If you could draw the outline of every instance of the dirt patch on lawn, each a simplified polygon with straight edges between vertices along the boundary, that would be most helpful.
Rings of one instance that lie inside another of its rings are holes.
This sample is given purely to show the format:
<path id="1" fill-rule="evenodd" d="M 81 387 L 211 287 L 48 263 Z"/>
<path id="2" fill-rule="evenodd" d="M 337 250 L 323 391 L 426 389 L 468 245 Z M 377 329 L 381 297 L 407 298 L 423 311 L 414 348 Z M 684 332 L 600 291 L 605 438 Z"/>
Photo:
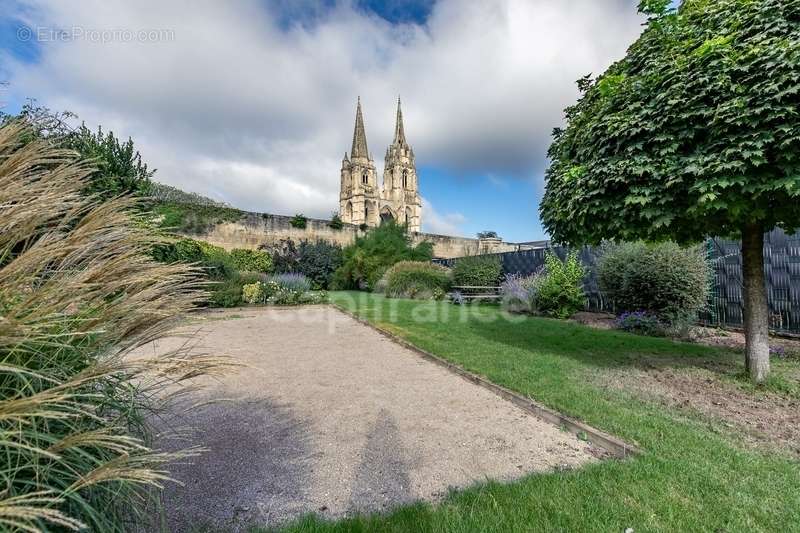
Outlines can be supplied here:
<path id="1" fill-rule="evenodd" d="M 690 331 L 689 341 L 713 347 L 722 347 L 731 349 L 744 350 L 745 346 L 745 338 L 744 333 L 739 331 L 723 330 L 718 328 L 702 327 L 695 327 Z M 800 357 L 800 339 L 788 337 L 780 337 L 771 335 L 769 341 L 771 349 L 782 357 Z"/>
<path id="2" fill-rule="evenodd" d="M 756 445 L 769 444 L 788 451 L 793 455 L 800 456 L 800 400 L 789 398 L 771 392 L 755 392 L 742 389 L 734 380 L 734 374 L 739 370 L 728 362 L 711 360 L 668 360 L 662 359 L 650 360 L 644 359 L 633 367 L 608 373 L 599 378 L 603 385 L 631 392 L 639 396 L 654 399 L 669 407 L 693 411 L 709 417 L 726 429 L 733 430 L 749 444 Z"/>
<path id="3" fill-rule="evenodd" d="M 590 312 L 583 311 L 575 314 L 571 317 L 571 319 L 581 324 L 598 329 L 614 329 L 616 326 L 615 322 L 616 318 L 613 314 L 606 313 Z"/>

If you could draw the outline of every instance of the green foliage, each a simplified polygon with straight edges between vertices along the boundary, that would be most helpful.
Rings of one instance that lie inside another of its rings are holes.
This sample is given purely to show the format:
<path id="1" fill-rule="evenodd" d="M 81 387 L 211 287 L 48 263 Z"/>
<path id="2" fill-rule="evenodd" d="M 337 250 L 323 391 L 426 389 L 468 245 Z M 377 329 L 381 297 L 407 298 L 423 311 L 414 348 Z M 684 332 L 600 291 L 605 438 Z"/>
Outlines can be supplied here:
<path id="1" fill-rule="evenodd" d="M 265 273 L 272 271 L 272 258 L 270 254 L 262 250 L 240 249 L 233 249 L 230 254 L 233 265 L 237 270 L 242 271 Z"/>
<path id="2" fill-rule="evenodd" d="M 565 260 L 561 260 L 554 253 L 548 252 L 545 257 L 544 275 L 538 277 L 534 293 L 534 302 L 535 310 L 542 314 L 558 318 L 568 318 L 585 307 L 585 295 L 582 282 L 586 273 L 584 268 L 575 252 L 570 253 Z"/>
<path id="3" fill-rule="evenodd" d="M 226 222 L 235 222 L 241 220 L 244 213 L 238 209 L 217 205 L 196 205 L 173 202 L 159 202 L 152 205 L 152 211 L 156 216 L 159 228 L 184 234 L 197 235 L 205 234 L 216 225 Z"/>
<path id="4" fill-rule="evenodd" d="M 372 290 L 388 268 L 398 262 L 403 260 L 418 261 L 431 261 L 433 254 L 433 245 L 428 242 L 422 242 L 416 246 L 412 246 L 404 227 L 392 222 L 386 222 L 377 227 L 372 229 L 364 236 L 358 237 L 353 245 L 346 247 L 343 251 L 343 263 L 335 272 L 333 282 L 336 287 L 349 289 Z"/>
<path id="5" fill-rule="evenodd" d="M 685 320 L 696 319 L 698 312 L 704 308 L 708 301 L 711 277 L 711 270 L 702 250 L 697 247 L 683 247 L 670 242 L 649 245 L 642 242 L 616 244 L 607 243 L 603 246 L 597 268 L 600 287 L 612 302 L 616 310 L 623 312 L 646 311 L 655 315 L 661 320 L 670 323 Z"/>
<path id="6" fill-rule="evenodd" d="M 93 160 L 98 169 L 90 177 L 88 192 L 98 194 L 104 197 L 111 197 L 123 194 L 145 194 L 149 187 L 150 179 L 156 170 L 149 170 L 147 164 L 143 163 L 140 153 L 136 150 L 132 139 L 122 142 L 110 131 L 104 133 L 101 126 L 94 132 L 82 124 L 78 130 L 68 137 L 67 146 L 75 150 L 84 157 Z"/>
<path id="7" fill-rule="evenodd" d="M 55 145 L 76 151 L 82 158 L 88 160 L 95 169 L 87 178 L 84 192 L 97 195 L 105 199 L 127 194 L 144 195 L 149 188 L 155 169 L 150 170 L 144 161 L 131 138 L 123 142 L 110 131 L 105 133 L 99 125 L 97 131 L 92 131 L 84 124 L 74 130 L 69 123 L 78 116 L 68 111 L 62 112 L 55 112 L 46 107 L 36 105 L 35 100 L 25 103 L 18 115 L 0 114 L 0 122 L 5 125 L 16 121 L 25 123 L 28 127 L 22 139 L 23 144 L 39 140 L 45 140 Z"/>
<path id="8" fill-rule="evenodd" d="M 272 256 L 275 273 L 289 273 L 294 272 L 303 274 L 309 279 L 316 290 L 329 288 L 335 271 L 339 268 L 343 261 L 342 248 L 337 244 L 324 241 L 311 242 L 303 240 L 297 247 L 293 240 L 283 240 Z"/>
<path id="9" fill-rule="evenodd" d="M 212 199 L 196 193 L 184 191 L 175 187 L 151 180 L 144 194 L 149 198 L 159 203 L 178 204 L 184 204 L 192 206 L 203 206 L 229 208 L 227 204 Z"/>
<path id="10" fill-rule="evenodd" d="M 331 228 L 337 230 L 341 229 L 345 226 L 338 212 L 334 212 L 331 216 L 331 219 L 328 225 Z"/>
<path id="11" fill-rule="evenodd" d="M 248 283 L 244 283 L 238 275 L 231 278 L 214 283 L 210 288 L 208 303 L 210 307 L 216 307 L 227 308 L 240 306 L 243 302 L 243 287 Z"/>
<path id="12" fill-rule="evenodd" d="M 425 261 L 402 261 L 395 264 L 388 269 L 375 288 L 376 292 L 384 292 L 388 297 L 427 299 L 441 299 L 451 287 L 451 274 L 448 268 Z"/>
<path id="13" fill-rule="evenodd" d="M 302 214 L 296 214 L 290 219 L 289 223 L 292 227 L 300 229 L 305 229 L 307 225 L 307 218 Z"/>
<path id="14" fill-rule="evenodd" d="M 251 305 L 262 305 L 266 304 L 285 305 L 317 304 L 327 302 L 327 294 L 323 291 L 311 291 L 311 281 L 301 274 L 293 273 L 291 274 L 281 274 L 269 276 L 262 276 L 258 280 L 243 284 L 241 292 L 241 302 Z"/>
<path id="15" fill-rule="evenodd" d="M 263 288 L 263 284 L 261 281 L 243 285 L 242 290 L 242 300 L 248 304 L 252 304 L 261 303 L 264 299 L 265 292 Z"/>
<path id="16" fill-rule="evenodd" d="M 640 13 L 642 13 L 651 17 L 660 17 L 668 13 L 672 0 L 641 0 L 638 7 Z"/>
<path id="17" fill-rule="evenodd" d="M 498 235 L 496 231 L 490 230 L 486 230 L 477 233 L 477 238 L 479 239 L 498 238 Z"/>
<path id="18" fill-rule="evenodd" d="M 460 258 L 455 262 L 453 269 L 453 284 L 457 286 L 497 286 L 502 273 L 502 264 L 499 256 L 495 255 L 479 255 Z"/>
<path id="19" fill-rule="evenodd" d="M 147 257 L 154 236 L 132 222 L 132 199 L 103 200 L 83 194 L 91 181 L 91 167 L 74 154 L 16 124 L 0 126 L 0 406 L 0 531 L 9 532 L 101 531 L 108 533 L 157 529 L 145 523 L 169 474 L 169 465 L 197 456 L 197 451 L 171 452 L 152 446 L 154 433 L 149 423 L 171 408 L 172 400 L 201 385 L 193 379 L 219 372 L 221 357 L 191 354 L 184 348 L 153 350 L 151 343 L 169 335 L 176 321 L 203 294 L 192 266 L 158 264 Z M 130 357 L 147 346 L 147 357 Z"/>
<path id="20" fill-rule="evenodd" d="M 254 273 L 241 273 L 234 271 L 227 277 L 212 283 L 209 288 L 210 293 L 207 304 L 211 307 L 218 307 L 227 308 L 241 306 L 245 302 L 243 298 L 244 291 L 244 287 L 260 281 L 259 276 Z"/>
<path id="21" fill-rule="evenodd" d="M 595 80 L 581 79 L 582 98 L 566 110 L 566 128 L 554 130 L 545 194 L 539 210 L 545 227 L 557 242 L 597 243 L 604 239 L 693 242 L 707 235 L 737 235 L 745 221 L 757 223 L 766 230 L 778 225 L 790 231 L 800 225 L 800 44 L 800 0 L 685 0 L 677 12 L 667 12 L 668 0 L 644 0 L 639 9 L 652 16 L 649 25 L 624 58 Z"/>

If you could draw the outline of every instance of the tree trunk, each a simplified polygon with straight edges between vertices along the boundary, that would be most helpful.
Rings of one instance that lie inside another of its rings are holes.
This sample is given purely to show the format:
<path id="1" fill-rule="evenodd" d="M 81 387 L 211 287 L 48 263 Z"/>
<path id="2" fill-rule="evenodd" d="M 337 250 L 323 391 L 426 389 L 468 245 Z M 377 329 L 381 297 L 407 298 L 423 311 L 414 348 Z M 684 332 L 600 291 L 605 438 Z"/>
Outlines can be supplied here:
<path id="1" fill-rule="evenodd" d="M 746 343 L 746 368 L 753 383 L 762 383 L 768 377 L 769 367 L 768 307 L 764 271 L 763 249 L 764 241 L 764 230 L 761 224 L 745 224 L 742 230 L 742 250 L 744 313 L 744 324 Z"/>

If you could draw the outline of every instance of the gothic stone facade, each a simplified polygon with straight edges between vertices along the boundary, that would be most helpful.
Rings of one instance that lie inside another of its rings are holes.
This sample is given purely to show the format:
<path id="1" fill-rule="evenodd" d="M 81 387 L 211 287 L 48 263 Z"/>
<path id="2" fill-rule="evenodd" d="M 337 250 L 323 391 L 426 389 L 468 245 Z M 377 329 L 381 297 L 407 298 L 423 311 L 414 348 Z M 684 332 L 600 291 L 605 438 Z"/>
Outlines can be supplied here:
<path id="1" fill-rule="evenodd" d="M 343 222 L 358 225 L 365 224 L 371 227 L 377 226 L 382 220 L 394 220 L 402 224 L 407 224 L 410 232 L 419 232 L 421 228 L 421 199 L 419 193 L 414 154 L 405 137 L 402 113 L 399 98 L 398 103 L 394 138 L 392 144 L 387 148 L 382 186 L 378 186 L 376 166 L 368 150 L 361 107 L 360 97 L 357 104 L 355 127 L 350 157 L 346 152 L 342 162 L 340 194 L 340 215 Z"/>

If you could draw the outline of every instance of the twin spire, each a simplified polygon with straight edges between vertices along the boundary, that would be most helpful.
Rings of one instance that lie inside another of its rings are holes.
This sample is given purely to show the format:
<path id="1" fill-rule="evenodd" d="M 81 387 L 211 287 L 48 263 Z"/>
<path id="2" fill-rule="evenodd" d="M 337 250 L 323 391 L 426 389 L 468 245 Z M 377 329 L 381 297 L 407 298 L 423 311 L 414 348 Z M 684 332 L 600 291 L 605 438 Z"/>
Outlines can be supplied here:
<path id="1" fill-rule="evenodd" d="M 369 159 L 369 154 L 367 146 L 365 131 L 360 101 L 360 97 L 359 95 L 357 106 L 355 126 L 351 152 L 351 159 L 358 157 L 361 157 Z"/>
<path id="2" fill-rule="evenodd" d="M 355 125 L 351 151 L 350 155 L 351 159 L 358 157 L 369 159 L 369 153 L 367 145 L 361 105 L 359 95 L 357 105 Z M 400 98 L 398 98 L 395 132 L 393 144 L 402 146 L 406 146 L 402 115 Z"/>

